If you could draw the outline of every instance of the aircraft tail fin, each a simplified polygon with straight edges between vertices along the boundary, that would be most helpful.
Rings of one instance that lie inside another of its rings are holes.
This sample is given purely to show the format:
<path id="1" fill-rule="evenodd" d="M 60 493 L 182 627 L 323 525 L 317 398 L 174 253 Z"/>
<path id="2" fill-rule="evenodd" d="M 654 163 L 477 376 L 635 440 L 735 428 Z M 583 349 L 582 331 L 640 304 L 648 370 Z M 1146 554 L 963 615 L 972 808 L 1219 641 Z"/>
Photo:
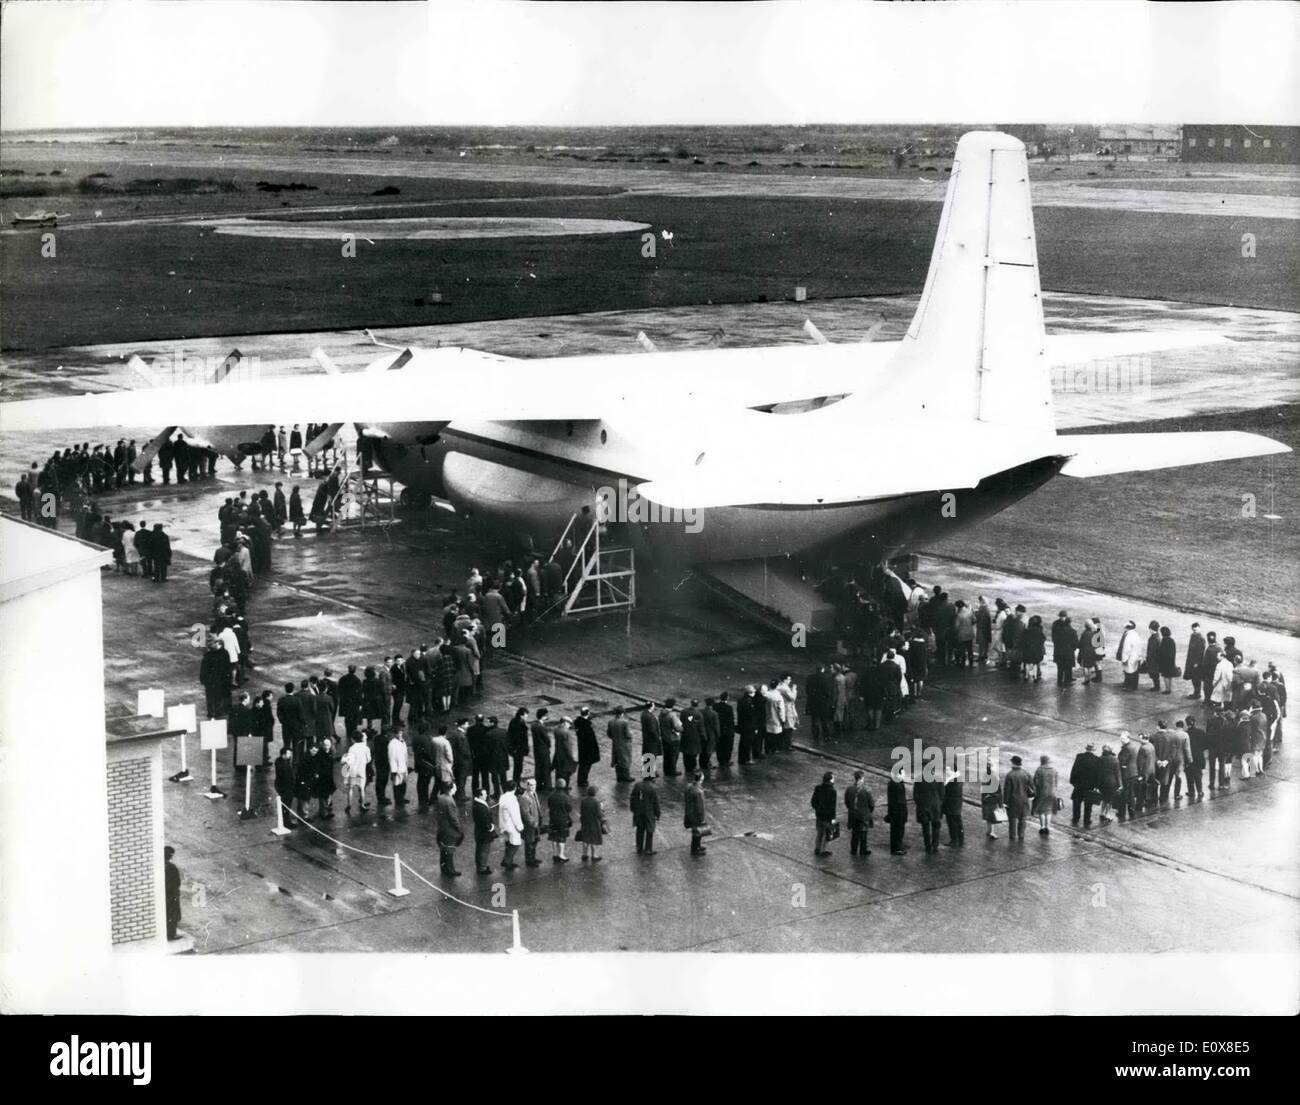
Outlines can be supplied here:
<path id="1" fill-rule="evenodd" d="M 981 131 L 965 134 L 958 143 L 925 287 L 913 321 L 889 369 L 917 415 L 1013 425 L 1034 431 L 1054 429 L 1050 376 L 1046 359 L 1041 295 L 1025 148 L 1019 140 L 999 132 Z"/>

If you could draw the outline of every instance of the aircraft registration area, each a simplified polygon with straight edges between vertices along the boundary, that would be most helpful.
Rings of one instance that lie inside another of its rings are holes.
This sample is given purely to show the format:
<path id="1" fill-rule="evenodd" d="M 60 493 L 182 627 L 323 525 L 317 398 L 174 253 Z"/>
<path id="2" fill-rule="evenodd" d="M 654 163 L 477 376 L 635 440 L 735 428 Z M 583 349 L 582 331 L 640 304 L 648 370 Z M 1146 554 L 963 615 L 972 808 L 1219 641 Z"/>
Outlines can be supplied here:
<path id="1" fill-rule="evenodd" d="M 4 486 L 28 480 L 23 517 L 116 550 L 102 574 L 104 690 L 110 724 L 137 715 L 146 688 L 222 724 L 162 741 L 163 827 L 183 875 L 168 923 L 198 951 L 978 951 L 1292 950 L 1300 933 L 1299 793 L 1285 700 L 1300 654 L 1285 613 L 1293 590 L 1263 609 L 1225 610 L 1192 589 L 1157 599 L 1101 574 L 1077 584 L 1067 539 L 1053 571 L 1016 571 L 1015 534 L 1026 518 L 1090 509 L 1119 516 L 1185 494 L 1215 465 L 1247 465 L 1266 525 L 1294 508 L 1295 313 L 1041 291 L 1024 146 L 1006 135 L 976 131 L 960 141 L 922 294 L 818 302 L 814 326 L 805 303 L 683 307 L 431 326 L 192 339 L 169 377 L 175 341 L 6 354 Z M 123 441 L 91 492 L 44 459 L 85 439 Z M 1163 534 L 1155 516 L 1149 558 L 1218 557 L 1249 575 L 1228 535 L 1204 552 Z M 1293 551 L 1279 547 L 1259 569 L 1294 584 Z M 219 366 L 219 383 L 192 383 L 185 365 Z M 1007 555 L 976 552 L 992 533 Z"/>

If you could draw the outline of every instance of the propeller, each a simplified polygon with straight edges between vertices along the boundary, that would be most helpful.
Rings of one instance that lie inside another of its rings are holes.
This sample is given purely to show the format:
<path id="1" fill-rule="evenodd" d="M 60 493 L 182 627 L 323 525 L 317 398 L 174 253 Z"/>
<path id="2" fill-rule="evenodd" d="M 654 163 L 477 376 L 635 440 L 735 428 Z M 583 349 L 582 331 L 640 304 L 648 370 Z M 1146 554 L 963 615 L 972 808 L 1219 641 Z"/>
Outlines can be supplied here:
<path id="1" fill-rule="evenodd" d="M 306 444 L 302 450 L 307 456 L 312 457 L 328 447 L 344 424 L 340 423 L 330 424 Z"/>
<path id="2" fill-rule="evenodd" d="M 804 331 L 816 344 L 829 344 L 829 341 L 810 319 L 805 319 L 803 326 Z"/>
<path id="3" fill-rule="evenodd" d="M 654 353 L 658 352 L 657 345 L 648 337 L 644 331 L 639 331 L 636 339 L 645 352 Z"/>
<path id="4" fill-rule="evenodd" d="M 131 468 L 137 472 L 143 472 L 153 459 L 161 448 L 170 438 L 178 427 L 174 426 L 168 426 L 140 450 L 135 459 L 131 464 Z"/>

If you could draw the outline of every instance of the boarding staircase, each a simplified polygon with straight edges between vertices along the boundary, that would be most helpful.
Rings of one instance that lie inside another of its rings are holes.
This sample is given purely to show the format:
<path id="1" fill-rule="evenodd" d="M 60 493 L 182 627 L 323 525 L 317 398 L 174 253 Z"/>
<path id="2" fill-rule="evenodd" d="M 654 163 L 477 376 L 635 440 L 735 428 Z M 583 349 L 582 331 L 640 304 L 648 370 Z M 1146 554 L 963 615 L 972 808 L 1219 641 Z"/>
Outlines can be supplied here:
<path id="1" fill-rule="evenodd" d="M 608 528 L 598 520 L 593 520 L 577 545 L 564 577 L 561 599 L 555 601 L 542 615 L 558 610 L 563 617 L 606 613 L 621 609 L 631 610 L 636 604 L 636 571 L 634 550 L 627 546 L 611 546 L 605 543 Z M 582 524 L 591 515 L 574 513 L 551 554 L 552 561 L 559 556 L 570 536 L 580 531 Z"/>

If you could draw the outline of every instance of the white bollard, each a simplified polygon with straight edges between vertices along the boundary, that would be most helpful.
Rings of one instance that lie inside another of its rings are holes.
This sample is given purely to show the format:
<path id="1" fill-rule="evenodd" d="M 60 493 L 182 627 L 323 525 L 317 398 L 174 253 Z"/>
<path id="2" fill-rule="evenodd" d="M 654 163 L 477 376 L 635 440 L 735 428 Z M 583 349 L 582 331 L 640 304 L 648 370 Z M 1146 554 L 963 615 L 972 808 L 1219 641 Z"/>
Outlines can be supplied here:
<path id="1" fill-rule="evenodd" d="M 277 794 L 276 801 L 277 824 L 271 831 L 273 835 L 280 836 L 289 835 L 291 830 L 285 826 L 284 817 L 284 804 Z"/>
<path id="2" fill-rule="evenodd" d="M 507 950 L 507 954 L 527 954 L 528 950 L 522 944 L 521 940 L 519 918 L 517 910 L 512 910 L 512 946 Z"/>
<path id="3" fill-rule="evenodd" d="M 241 811 L 239 816 L 241 820 L 249 820 L 256 816 L 251 807 L 251 797 L 253 768 L 251 764 L 245 764 L 246 778 L 244 808 Z"/>
<path id="4" fill-rule="evenodd" d="M 211 800 L 218 800 L 225 797 L 224 793 L 216 786 L 217 772 L 217 753 L 215 748 L 211 750 L 210 775 L 210 787 L 208 791 L 204 792 L 204 796 Z"/>
<path id="5" fill-rule="evenodd" d="M 402 883 L 401 863 L 399 855 L 395 853 L 393 858 L 394 862 L 394 887 L 389 890 L 391 896 L 400 898 L 406 896 L 410 893 L 409 889 L 405 888 Z"/>

